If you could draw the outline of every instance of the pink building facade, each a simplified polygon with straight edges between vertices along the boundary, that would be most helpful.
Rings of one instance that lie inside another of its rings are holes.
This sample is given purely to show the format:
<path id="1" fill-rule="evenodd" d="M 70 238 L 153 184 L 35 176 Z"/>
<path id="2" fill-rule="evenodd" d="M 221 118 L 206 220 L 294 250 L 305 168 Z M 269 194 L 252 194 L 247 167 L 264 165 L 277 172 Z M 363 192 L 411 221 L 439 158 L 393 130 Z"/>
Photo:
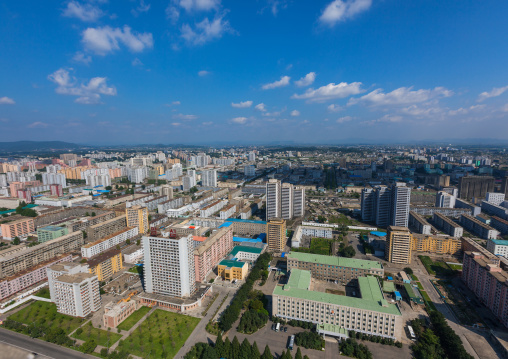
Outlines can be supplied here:
<path id="1" fill-rule="evenodd" d="M 464 257 L 462 275 L 462 279 L 469 289 L 474 292 L 480 301 L 492 311 L 505 327 L 508 327 L 508 273 L 503 270 L 493 261 L 487 258 L 479 252 L 465 252 Z"/>
<path id="2" fill-rule="evenodd" d="M 203 282 L 206 278 L 206 277 L 213 269 L 233 248 L 233 235 L 232 226 L 221 228 L 196 247 L 194 251 L 195 272 L 196 282 Z"/>
<path id="3" fill-rule="evenodd" d="M 52 196 L 56 196 L 61 197 L 63 196 L 63 190 L 62 185 L 58 184 L 51 184 L 50 187 L 50 192 Z"/>
<path id="4" fill-rule="evenodd" d="M 0 300 L 7 298 L 18 292 L 19 292 L 36 284 L 47 279 L 47 273 L 46 268 L 54 264 L 62 262 L 68 262 L 72 261 L 72 255 L 68 254 L 69 255 L 62 255 L 45 262 L 41 263 L 35 267 L 34 267 L 10 277 L 0 280 Z"/>

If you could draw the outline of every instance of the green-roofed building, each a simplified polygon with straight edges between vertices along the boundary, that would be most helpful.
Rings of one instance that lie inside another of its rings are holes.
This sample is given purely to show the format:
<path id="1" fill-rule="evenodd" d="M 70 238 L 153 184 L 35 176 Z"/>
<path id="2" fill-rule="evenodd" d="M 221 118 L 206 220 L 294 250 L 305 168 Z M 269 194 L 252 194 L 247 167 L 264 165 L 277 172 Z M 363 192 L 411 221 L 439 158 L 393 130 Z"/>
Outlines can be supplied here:
<path id="1" fill-rule="evenodd" d="M 68 234 L 68 230 L 66 227 L 54 226 L 50 225 L 45 227 L 39 228 L 37 230 L 38 241 L 39 243 L 43 243 L 60 237 Z"/>
<path id="2" fill-rule="evenodd" d="M 222 277 L 225 280 L 233 281 L 234 280 L 244 280 L 247 275 L 248 271 L 248 263 L 244 262 L 232 260 L 222 260 L 217 267 L 218 271 L 218 275 Z"/>
<path id="3" fill-rule="evenodd" d="M 257 260 L 257 259 L 262 252 L 263 248 L 250 246 L 246 246 L 238 245 L 240 246 L 235 246 L 230 253 L 229 252 L 228 258 L 236 258 L 239 260 L 249 260 L 253 261 Z"/>
<path id="4" fill-rule="evenodd" d="M 287 261 L 287 266 L 288 270 L 294 269 L 309 270 L 314 278 L 322 280 L 334 280 L 344 285 L 348 284 L 353 280 L 370 275 L 384 276 L 384 269 L 381 263 L 376 261 L 364 260 L 350 258 L 295 252 L 286 253 Z"/>
<path id="5" fill-rule="evenodd" d="M 318 324 L 331 325 L 335 326 L 326 328 L 331 329 L 337 329 L 352 330 L 368 334 L 377 335 L 388 338 L 397 339 L 401 338 L 402 318 L 401 313 L 397 305 L 388 303 L 383 294 L 378 279 L 372 276 L 358 278 L 360 298 L 325 293 L 312 290 L 311 272 L 297 269 L 292 269 L 287 285 L 274 287 L 272 298 L 272 314 L 288 320 L 292 319 L 312 322 Z"/>
<path id="6" fill-rule="evenodd" d="M 383 291 L 387 293 L 392 293 L 396 290 L 394 282 L 388 281 L 384 281 L 383 284 Z"/>

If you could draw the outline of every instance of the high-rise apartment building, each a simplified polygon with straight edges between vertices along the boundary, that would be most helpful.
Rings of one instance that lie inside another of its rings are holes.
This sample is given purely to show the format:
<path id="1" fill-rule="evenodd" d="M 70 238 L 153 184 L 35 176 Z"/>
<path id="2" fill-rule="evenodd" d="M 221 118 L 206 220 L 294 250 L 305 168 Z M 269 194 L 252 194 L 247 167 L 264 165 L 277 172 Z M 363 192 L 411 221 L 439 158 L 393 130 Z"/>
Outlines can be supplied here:
<path id="1" fill-rule="evenodd" d="M 403 183 L 397 183 L 389 187 L 382 186 L 373 188 L 366 188 L 362 190 L 361 202 L 362 220 L 373 222 L 380 227 L 385 227 L 392 225 L 407 227 L 409 215 L 411 189 Z"/>
<path id="2" fill-rule="evenodd" d="M 410 264 L 411 262 L 412 235 L 408 228 L 404 227 L 394 226 L 388 226 L 387 241 L 385 248 L 385 259 L 391 263 L 404 264 Z"/>
<path id="3" fill-rule="evenodd" d="M 63 173 L 43 173 L 42 176 L 42 180 L 43 184 L 58 184 L 65 188 L 67 187 L 66 182 L 66 175 Z"/>
<path id="4" fill-rule="evenodd" d="M 63 196 L 63 189 L 62 185 L 58 184 L 51 184 L 50 187 L 50 192 L 52 196 L 56 196 L 61 197 Z"/>
<path id="5" fill-rule="evenodd" d="M 207 170 L 202 172 L 201 174 L 202 186 L 207 187 L 217 187 L 217 171 L 215 170 Z"/>
<path id="6" fill-rule="evenodd" d="M 459 177 L 459 198 L 467 200 L 471 200 L 473 198 L 485 198 L 487 192 L 494 192 L 494 177 L 484 176 L 468 176 L 464 177 Z"/>
<path id="7" fill-rule="evenodd" d="M 501 187 L 501 192 L 505 194 L 505 198 L 506 196 L 508 199 L 508 177 L 504 177 L 502 180 Z"/>
<path id="8" fill-rule="evenodd" d="M 48 280 L 50 291 L 51 300 L 57 305 L 57 312 L 68 315 L 83 318 L 100 309 L 101 305 L 101 301 L 99 289 L 99 282 L 96 275 L 88 273 L 88 266 L 71 262 L 67 263 L 56 264 L 47 268 Z"/>
<path id="9" fill-rule="evenodd" d="M 281 185 L 280 181 L 274 179 L 270 179 L 266 185 L 266 219 L 268 220 L 274 218 L 281 218 L 280 211 L 280 193 Z"/>
<path id="10" fill-rule="evenodd" d="M 410 203 L 411 188 L 407 187 L 404 183 L 397 183 L 391 187 L 391 206 L 390 221 L 390 225 L 395 226 L 406 227 L 408 226 L 408 222 Z"/>
<path id="11" fill-rule="evenodd" d="M 174 199 L 173 198 L 173 188 L 171 185 L 167 185 L 161 185 L 160 190 L 160 195 L 162 196 L 166 196 L 168 200 Z"/>
<path id="12" fill-rule="evenodd" d="M 182 179 L 183 191 L 188 191 L 193 187 L 196 185 L 195 178 L 192 176 L 184 176 Z"/>
<path id="13" fill-rule="evenodd" d="M 454 208 L 455 206 L 456 201 L 456 197 L 444 191 L 438 191 L 436 195 L 436 201 L 435 205 L 436 207 L 445 208 Z"/>
<path id="14" fill-rule="evenodd" d="M 286 240 L 286 223 L 284 219 L 273 219 L 268 221 L 266 225 L 266 229 L 268 249 L 272 251 L 278 252 L 282 252 L 285 250 Z"/>
<path id="15" fill-rule="evenodd" d="M 140 235 L 146 233 L 149 231 L 148 210 L 146 207 L 141 207 L 140 205 L 136 205 L 126 209 L 127 227 L 138 227 Z"/>
<path id="16" fill-rule="evenodd" d="M 145 289 L 147 293 L 159 294 L 168 296 L 179 297 L 187 297 L 193 294 L 196 288 L 195 283 L 194 243 L 192 234 L 184 237 L 145 236 L 143 237 L 144 265 Z"/>
<path id="17" fill-rule="evenodd" d="M 256 159 L 256 154 L 253 152 L 249 152 L 248 155 L 248 161 L 250 162 L 254 162 Z"/>
<path id="18" fill-rule="evenodd" d="M 304 188 L 296 187 L 288 183 L 281 184 L 280 180 L 270 179 L 266 185 L 266 216 L 267 220 L 275 218 L 291 219 L 295 217 L 302 217 L 305 213 L 305 192 Z"/>
<path id="19" fill-rule="evenodd" d="M 255 174 L 256 169 L 254 165 L 248 165 L 244 167 L 244 175 L 248 177 L 252 177 L 256 175 Z"/>
<path id="20" fill-rule="evenodd" d="M 485 200 L 490 203 L 497 205 L 499 205 L 505 201 L 505 193 L 499 193 L 487 192 L 486 195 Z"/>

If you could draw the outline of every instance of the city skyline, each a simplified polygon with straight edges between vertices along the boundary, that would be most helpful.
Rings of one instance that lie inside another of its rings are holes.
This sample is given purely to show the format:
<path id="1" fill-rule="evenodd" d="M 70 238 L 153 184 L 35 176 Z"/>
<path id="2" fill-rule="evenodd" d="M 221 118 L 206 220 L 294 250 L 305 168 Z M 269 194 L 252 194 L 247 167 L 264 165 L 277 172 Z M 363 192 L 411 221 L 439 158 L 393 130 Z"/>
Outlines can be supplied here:
<path id="1" fill-rule="evenodd" d="M 278 142 L 320 144 L 350 143 L 357 139 L 368 143 L 478 139 L 505 140 L 508 129 L 508 87 L 506 63 L 507 50 L 502 47 L 508 36 L 502 30 L 508 5 L 496 2 L 463 4 L 432 1 L 412 3 L 364 0 L 304 2 L 267 0 L 245 3 L 216 0 L 175 0 L 158 3 L 138 0 L 122 4 L 112 1 L 72 1 L 41 3 L 3 3 L 0 18 L 2 36 L 0 66 L 0 131 L 10 134 L 6 140 L 63 140 L 80 144 L 201 143 L 265 143 Z"/>

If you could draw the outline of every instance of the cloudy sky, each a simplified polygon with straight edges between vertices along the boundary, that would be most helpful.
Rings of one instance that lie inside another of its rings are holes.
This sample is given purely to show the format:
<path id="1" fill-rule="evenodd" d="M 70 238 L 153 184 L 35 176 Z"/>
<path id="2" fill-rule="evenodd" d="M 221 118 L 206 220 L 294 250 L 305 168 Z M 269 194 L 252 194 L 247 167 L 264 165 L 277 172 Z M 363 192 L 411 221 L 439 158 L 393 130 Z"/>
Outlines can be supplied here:
<path id="1" fill-rule="evenodd" d="M 293 141 L 303 143 L 336 143 L 350 139 L 396 141 L 407 140 L 485 138 L 508 139 L 508 32 L 506 28 L 508 5 L 507 1 L 363 0 L 306 1 L 288 0 L 168 0 L 162 1 L 138 0 L 1 1 L 0 8 L 0 140 L 61 140 L 92 144 L 245 142 Z"/>

